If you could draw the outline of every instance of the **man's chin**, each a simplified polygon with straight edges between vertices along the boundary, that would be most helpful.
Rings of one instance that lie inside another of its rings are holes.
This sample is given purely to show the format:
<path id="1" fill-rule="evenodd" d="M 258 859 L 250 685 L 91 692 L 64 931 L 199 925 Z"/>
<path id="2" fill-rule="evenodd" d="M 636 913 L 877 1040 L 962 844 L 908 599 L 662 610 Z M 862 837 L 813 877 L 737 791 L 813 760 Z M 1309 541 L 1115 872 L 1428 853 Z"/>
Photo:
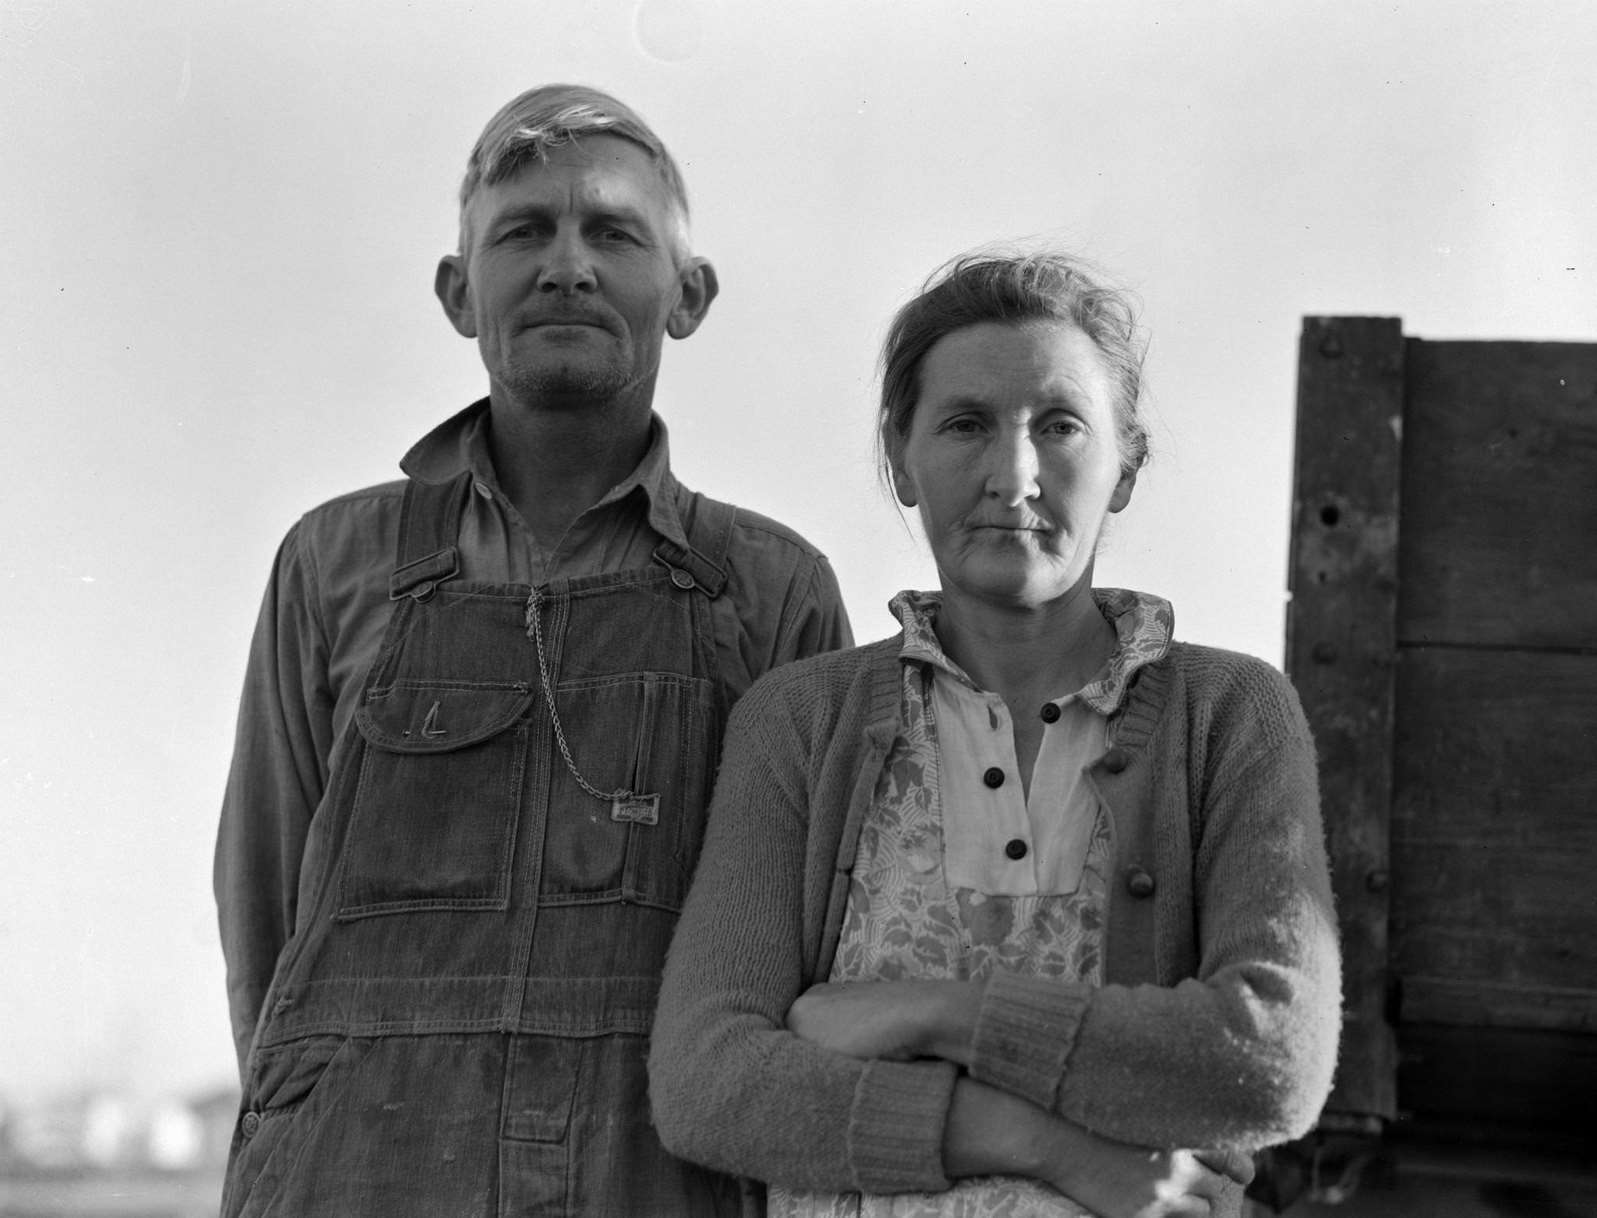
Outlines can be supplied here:
<path id="1" fill-rule="evenodd" d="M 516 396 L 528 400 L 545 400 L 550 403 L 569 402 L 575 405 L 589 400 L 613 398 L 628 386 L 628 376 L 612 366 L 596 366 L 579 363 L 564 363 L 519 369 L 513 376 L 502 379 Z"/>

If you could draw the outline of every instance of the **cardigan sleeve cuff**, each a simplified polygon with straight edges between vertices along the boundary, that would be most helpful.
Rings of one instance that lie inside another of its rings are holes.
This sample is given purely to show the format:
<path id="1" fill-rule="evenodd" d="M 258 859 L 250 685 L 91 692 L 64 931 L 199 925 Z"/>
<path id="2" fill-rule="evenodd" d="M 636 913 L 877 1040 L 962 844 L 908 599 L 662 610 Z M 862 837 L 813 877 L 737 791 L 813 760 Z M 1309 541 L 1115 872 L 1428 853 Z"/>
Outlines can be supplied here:
<path id="1" fill-rule="evenodd" d="M 877 1060 L 868 1062 L 858 1084 L 850 1116 L 848 1143 L 859 1191 L 885 1193 L 918 1191 L 941 1192 L 952 1186 L 943 1171 L 943 1140 L 958 1069 L 948 1062 L 905 1063 Z"/>
<path id="2" fill-rule="evenodd" d="M 972 1059 L 969 1070 L 972 1077 L 1052 1111 L 1066 1067 L 1090 994 L 1089 987 L 1064 985 L 1057 981 L 995 972 L 985 988 L 972 1041 Z"/>

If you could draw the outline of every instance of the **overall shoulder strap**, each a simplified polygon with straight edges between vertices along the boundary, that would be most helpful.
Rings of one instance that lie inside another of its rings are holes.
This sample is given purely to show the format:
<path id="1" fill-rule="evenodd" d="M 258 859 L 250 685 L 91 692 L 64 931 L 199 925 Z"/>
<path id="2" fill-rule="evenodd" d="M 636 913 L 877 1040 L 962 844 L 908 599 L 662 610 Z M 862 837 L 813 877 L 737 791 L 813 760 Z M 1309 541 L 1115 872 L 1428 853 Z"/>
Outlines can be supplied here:
<path id="1" fill-rule="evenodd" d="M 668 540 L 662 540 L 653 553 L 654 559 L 671 569 L 673 581 L 684 587 L 697 587 L 712 599 L 720 594 L 727 580 L 726 561 L 737 511 L 735 507 L 694 492 L 688 492 L 682 515 L 689 548 L 684 548 Z"/>
<path id="2" fill-rule="evenodd" d="M 408 594 L 426 600 L 440 583 L 459 573 L 459 555 L 456 543 L 464 497 L 471 492 L 472 475 L 467 471 L 444 483 L 421 482 L 414 478 L 409 479 L 405 488 L 394 570 L 390 580 L 389 599 L 396 600 Z"/>

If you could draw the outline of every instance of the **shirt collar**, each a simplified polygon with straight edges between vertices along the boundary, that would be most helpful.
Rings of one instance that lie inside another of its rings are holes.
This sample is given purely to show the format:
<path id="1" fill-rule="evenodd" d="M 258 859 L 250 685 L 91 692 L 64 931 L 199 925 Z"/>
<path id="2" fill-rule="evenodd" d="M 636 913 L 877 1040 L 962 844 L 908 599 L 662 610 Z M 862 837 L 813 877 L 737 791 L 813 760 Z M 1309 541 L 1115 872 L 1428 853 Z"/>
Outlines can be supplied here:
<path id="1" fill-rule="evenodd" d="M 1058 699 L 1078 698 L 1100 714 L 1111 715 L 1123 702 L 1132 677 L 1138 669 L 1165 656 L 1173 636 L 1173 608 L 1167 600 L 1148 594 L 1124 589 L 1093 588 L 1094 603 L 1116 632 L 1116 647 L 1099 674 L 1080 689 Z M 899 653 L 901 661 L 928 664 L 975 689 L 974 683 L 943 651 L 933 626 L 942 602 L 941 593 L 907 590 L 894 597 L 889 606 L 904 628 L 904 641 Z"/>
<path id="2" fill-rule="evenodd" d="M 420 481 L 432 483 L 446 482 L 468 471 L 499 499 L 503 499 L 493 467 L 489 447 L 489 399 L 483 398 L 435 427 L 412 446 L 399 463 L 404 473 Z M 587 510 L 618 502 L 634 492 L 641 492 L 645 499 L 649 524 L 663 537 L 687 549 L 687 539 L 679 511 L 679 485 L 670 470 L 668 429 L 662 417 L 651 412 L 650 445 L 637 467 Z"/>

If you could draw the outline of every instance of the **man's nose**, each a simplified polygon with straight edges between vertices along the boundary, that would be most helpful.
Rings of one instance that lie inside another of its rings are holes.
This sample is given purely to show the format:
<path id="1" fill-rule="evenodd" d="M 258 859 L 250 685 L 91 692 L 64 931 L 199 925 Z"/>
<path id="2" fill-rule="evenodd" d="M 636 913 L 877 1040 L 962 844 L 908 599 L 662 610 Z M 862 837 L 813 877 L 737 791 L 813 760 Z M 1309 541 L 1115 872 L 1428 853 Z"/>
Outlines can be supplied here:
<path id="1" fill-rule="evenodd" d="M 568 232 L 556 235 L 546 249 L 546 259 L 539 276 L 538 285 L 541 291 L 568 294 L 580 291 L 591 291 L 596 285 L 593 263 L 586 244 L 578 233 Z"/>
<path id="2" fill-rule="evenodd" d="M 1040 492 L 1038 483 L 1039 461 L 1036 446 L 1030 434 L 1022 429 L 1001 432 L 988 446 L 986 492 L 997 498 L 1006 506 L 1013 507 L 1038 496 Z"/>

